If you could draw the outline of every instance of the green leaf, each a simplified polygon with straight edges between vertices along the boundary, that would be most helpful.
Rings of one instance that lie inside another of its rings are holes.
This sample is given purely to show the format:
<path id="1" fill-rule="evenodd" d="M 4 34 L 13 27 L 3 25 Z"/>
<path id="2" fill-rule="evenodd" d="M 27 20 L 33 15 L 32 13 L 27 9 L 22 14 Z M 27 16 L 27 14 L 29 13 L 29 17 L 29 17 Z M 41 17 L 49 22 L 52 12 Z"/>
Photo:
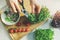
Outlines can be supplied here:
<path id="1" fill-rule="evenodd" d="M 52 40 L 53 38 L 54 32 L 50 29 L 38 29 L 34 32 L 35 36 L 35 40 Z"/>

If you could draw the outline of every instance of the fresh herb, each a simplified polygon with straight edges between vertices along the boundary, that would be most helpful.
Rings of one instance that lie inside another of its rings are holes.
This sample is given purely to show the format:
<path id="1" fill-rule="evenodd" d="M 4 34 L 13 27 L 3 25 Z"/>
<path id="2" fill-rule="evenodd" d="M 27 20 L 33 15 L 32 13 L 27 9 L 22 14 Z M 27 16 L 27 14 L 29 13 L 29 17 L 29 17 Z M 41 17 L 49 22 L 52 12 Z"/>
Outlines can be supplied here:
<path id="1" fill-rule="evenodd" d="M 16 22 L 19 17 L 19 14 L 17 13 L 13 13 L 10 11 L 5 10 L 7 11 L 3 12 L 7 15 L 6 16 L 5 20 L 9 22 Z"/>
<path id="2" fill-rule="evenodd" d="M 48 9 L 49 8 L 43 7 L 40 12 L 38 16 L 38 22 L 44 21 L 48 16 L 49 18 L 49 13 L 50 13 Z"/>
<path id="3" fill-rule="evenodd" d="M 6 17 L 5 20 L 10 22 L 11 21 L 10 17 Z"/>
<path id="4" fill-rule="evenodd" d="M 36 15 L 32 13 L 30 15 L 29 13 L 28 20 L 32 23 L 36 23 L 37 19 L 36 21 Z"/>
<path id="5" fill-rule="evenodd" d="M 12 21 L 16 22 L 19 17 L 19 14 L 17 13 L 15 13 L 10 16 L 10 17 Z"/>
<path id="6" fill-rule="evenodd" d="M 49 17 L 49 13 L 50 13 L 48 9 L 49 8 L 43 7 L 38 15 L 38 17 L 36 14 L 32 14 L 34 13 L 29 14 L 28 19 L 31 23 L 35 23 L 43 21 L 47 18 Z"/>
<path id="7" fill-rule="evenodd" d="M 35 36 L 35 40 L 53 40 L 54 31 L 53 31 L 50 29 L 38 29 L 34 32 Z"/>

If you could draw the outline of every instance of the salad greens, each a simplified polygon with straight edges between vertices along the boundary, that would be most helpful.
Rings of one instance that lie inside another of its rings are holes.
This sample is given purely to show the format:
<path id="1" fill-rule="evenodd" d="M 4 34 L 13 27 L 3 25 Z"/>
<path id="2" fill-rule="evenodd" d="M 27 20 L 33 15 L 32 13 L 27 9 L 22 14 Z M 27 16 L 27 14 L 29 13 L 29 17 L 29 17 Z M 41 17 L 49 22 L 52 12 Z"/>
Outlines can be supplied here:
<path id="1" fill-rule="evenodd" d="M 48 9 L 49 8 L 43 7 L 40 12 L 38 16 L 38 21 L 40 22 L 44 20 L 48 17 L 49 17 L 49 13 L 50 13 Z"/>
<path id="2" fill-rule="evenodd" d="M 35 36 L 35 40 L 53 40 L 54 31 L 53 31 L 50 29 L 38 29 L 34 32 Z"/>
<path id="3" fill-rule="evenodd" d="M 6 16 L 5 20 L 9 22 L 16 22 L 19 17 L 19 14 L 17 13 L 13 13 L 10 11 L 6 11 L 4 12 Z"/>
<path id="4" fill-rule="evenodd" d="M 50 13 L 48 9 L 49 8 L 43 7 L 42 8 L 39 14 L 38 13 L 38 17 L 37 15 L 32 13 L 30 15 L 29 13 L 28 19 L 31 23 L 35 23 L 43 21 L 47 18 L 49 17 L 49 13 Z"/>
<path id="5" fill-rule="evenodd" d="M 37 22 L 36 17 L 36 15 L 32 13 L 30 15 L 29 13 L 28 20 L 32 23 L 36 23 Z"/>

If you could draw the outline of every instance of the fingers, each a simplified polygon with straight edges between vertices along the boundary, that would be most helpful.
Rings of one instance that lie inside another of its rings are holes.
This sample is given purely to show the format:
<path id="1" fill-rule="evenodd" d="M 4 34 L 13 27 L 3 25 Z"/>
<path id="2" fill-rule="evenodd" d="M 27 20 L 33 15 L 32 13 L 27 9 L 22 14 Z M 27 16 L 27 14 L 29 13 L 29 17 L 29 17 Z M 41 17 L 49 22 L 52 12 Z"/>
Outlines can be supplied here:
<path id="1" fill-rule="evenodd" d="M 35 1 L 34 0 L 30 0 L 30 4 L 32 9 L 32 13 L 40 13 L 41 8 L 39 4 Z"/>
<path id="2" fill-rule="evenodd" d="M 35 13 L 35 9 L 34 11 L 35 7 L 33 1 L 34 0 L 30 0 L 31 12 L 34 13 Z"/>
<path id="3" fill-rule="evenodd" d="M 21 11 L 18 3 L 14 3 L 16 8 L 18 12 L 22 12 Z"/>
<path id="4" fill-rule="evenodd" d="M 19 5 L 17 0 L 15 1 L 10 1 L 10 4 L 13 11 L 15 12 L 19 11 L 17 12 L 21 12 Z"/>
<path id="5" fill-rule="evenodd" d="M 18 12 L 17 11 L 13 2 L 11 0 L 10 3 L 11 7 L 14 12 Z"/>
<path id="6" fill-rule="evenodd" d="M 39 5 L 35 5 L 35 13 L 40 13 L 41 7 Z"/>
<path id="7" fill-rule="evenodd" d="M 39 4 L 38 0 L 30 0 L 30 3 L 32 8 L 32 12 L 35 13 L 40 13 L 41 7 L 40 6 L 40 2 Z M 33 4 L 33 5 L 32 6 L 32 4 Z"/>
<path id="8" fill-rule="evenodd" d="M 35 7 L 36 6 L 32 5 L 32 13 L 35 13 Z"/>
<path id="9" fill-rule="evenodd" d="M 40 13 L 41 7 L 38 5 L 33 5 L 35 4 L 31 5 L 32 11 L 32 13 L 38 13 L 36 14 Z"/>
<path id="10" fill-rule="evenodd" d="M 36 14 L 40 13 L 41 7 L 38 5 L 33 5 L 35 4 L 31 5 L 32 11 L 32 13 L 36 13 Z"/>

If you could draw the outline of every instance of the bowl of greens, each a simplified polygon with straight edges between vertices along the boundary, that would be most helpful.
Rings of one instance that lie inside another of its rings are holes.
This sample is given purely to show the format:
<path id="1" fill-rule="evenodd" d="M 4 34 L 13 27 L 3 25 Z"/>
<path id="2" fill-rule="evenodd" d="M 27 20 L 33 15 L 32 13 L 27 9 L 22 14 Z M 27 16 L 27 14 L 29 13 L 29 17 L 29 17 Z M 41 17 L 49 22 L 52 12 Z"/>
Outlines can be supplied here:
<path id="1" fill-rule="evenodd" d="M 20 19 L 19 13 L 14 13 L 10 11 L 12 10 L 8 10 L 4 11 L 1 15 L 1 19 L 4 24 L 9 25 L 13 25 L 17 23 Z"/>

